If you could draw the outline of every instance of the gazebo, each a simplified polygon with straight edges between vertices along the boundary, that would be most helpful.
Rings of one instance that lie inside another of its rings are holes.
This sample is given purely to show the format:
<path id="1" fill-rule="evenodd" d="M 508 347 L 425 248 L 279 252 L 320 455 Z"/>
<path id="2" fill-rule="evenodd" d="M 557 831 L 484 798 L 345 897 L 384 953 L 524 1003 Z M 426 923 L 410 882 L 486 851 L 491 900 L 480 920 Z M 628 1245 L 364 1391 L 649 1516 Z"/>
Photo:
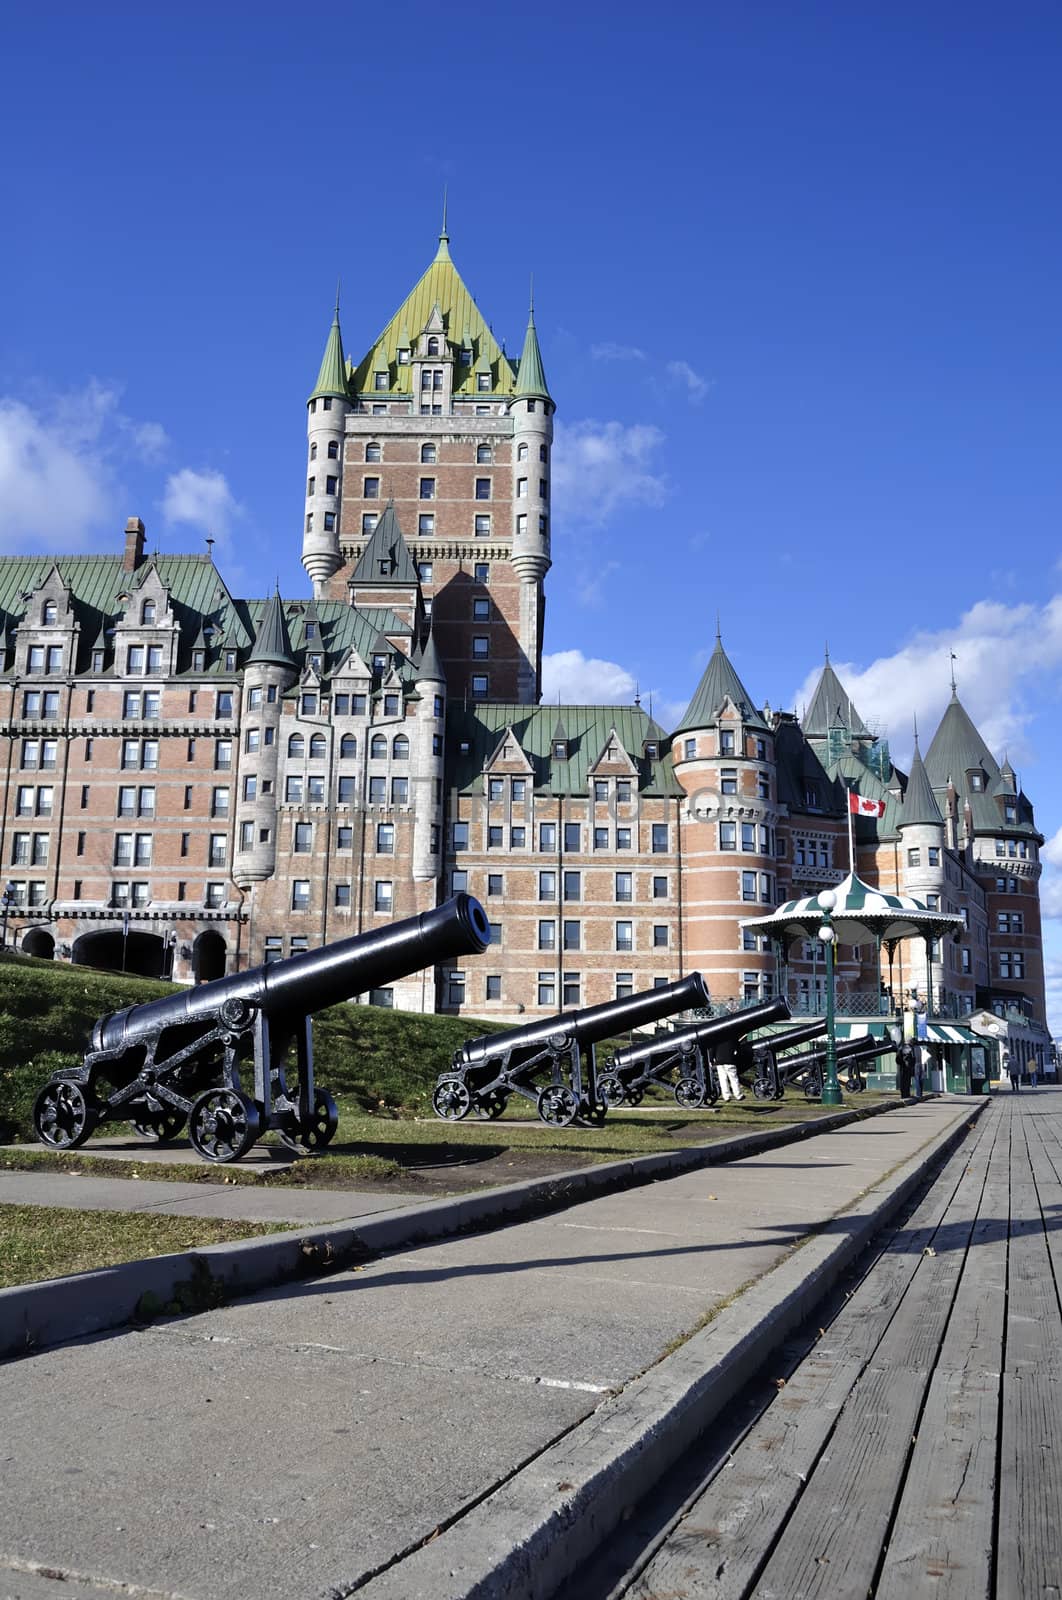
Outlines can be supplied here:
<path id="1" fill-rule="evenodd" d="M 856 945 L 869 942 L 885 948 L 889 962 L 891 990 L 893 962 L 898 944 L 905 939 L 922 938 L 927 944 L 927 1018 L 933 1015 L 932 962 L 928 957 L 933 940 L 961 931 L 963 924 L 960 915 L 930 910 L 913 897 L 875 889 L 851 872 L 839 883 L 815 894 L 788 901 L 767 916 L 742 919 L 742 926 L 771 936 L 784 950 L 806 939 L 822 939 L 826 947 L 827 1021 L 831 1046 L 835 1036 L 833 941 L 839 938 Z"/>

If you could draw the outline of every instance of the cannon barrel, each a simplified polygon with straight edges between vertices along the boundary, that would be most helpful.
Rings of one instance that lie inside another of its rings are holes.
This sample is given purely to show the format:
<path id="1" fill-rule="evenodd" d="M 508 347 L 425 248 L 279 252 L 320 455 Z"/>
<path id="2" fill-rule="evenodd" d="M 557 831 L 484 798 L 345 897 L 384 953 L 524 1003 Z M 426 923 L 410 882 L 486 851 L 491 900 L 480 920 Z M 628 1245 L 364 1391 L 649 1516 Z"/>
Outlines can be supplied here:
<path id="1" fill-rule="evenodd" d="M 650 1059 L 657 1054 L 670 1053 L 684 1040 L 710 1046 L 738 1038 L 771 1022 L 788 1018 L 791 1012 L 784 998 L 777 997 L 732 1013 L 698 1022 L 652 1038 L 642 1043 L 617 1050 L 612 1058 L 611 1068 L 625 1068 Z"/>
<path id="2" fill-rule="evenodd" d="M 205 1024 L 228 1001 L 259 1009 L 267 1015 L 299 1018 L 373 988 L 380 987 L 452 957 L 482 953 L 489 943 L 490 931 L 485 912 L 476 898 L 461 892 L 441 906 L 372 931 L 210 982 L 182 993 L 101 1017 L 93 1028 L 92 1049 L 115 1051 L 170 1028 Z"/>
<path id="3" fill-rule="evenodd" d="M 545 1047 L 554 1036 L 583 1045 L 594 1044 L 619 1032 L 650 1023 L 683 1010 L 709 1004 L 709 995 L 701 974 L 694 973 L 669 985 L 574 1012 L 562 1013 L 506 1032 L 469 1040 L 454 1053 L 453 1064 L 455 1068 L 467 1067 L 517 1047 Z"/>
<path id="4" fill-rule="evenodd" d="M 835 1058 L 838 1063 L 853 1059 L 863 1059 L 883 1054 L 896 1048 L 889 1039 L 865 1036 L 860 1038 L 838 1041 L 835 1046 Z M 827 1047 L 824 1041 L 813 1049 L 784 1059 L 781 1065 L 786 1071 L 802 1068 L 806 1064 L 824 1063 L 827 1055 Z"/>
<path id="5" fill-rule="evenodd" d="M 819 1038 L 826 1033 L 826 1021 L 820 1018 L 804 1025 L 801 1025 L 756 1042 L 758 1046 L 769 1048 L 777 1055 Z"/>

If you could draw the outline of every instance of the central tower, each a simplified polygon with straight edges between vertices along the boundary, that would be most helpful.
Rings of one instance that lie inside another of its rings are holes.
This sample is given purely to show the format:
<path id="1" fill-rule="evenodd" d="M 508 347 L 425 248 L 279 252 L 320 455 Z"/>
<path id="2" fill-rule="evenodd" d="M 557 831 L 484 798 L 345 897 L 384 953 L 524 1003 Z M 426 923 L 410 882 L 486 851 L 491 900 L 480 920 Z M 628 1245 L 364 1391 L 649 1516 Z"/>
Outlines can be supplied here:
<path id="1" fill-rule="evenodd" d="M 413 558 L 451 699 L 536 703 L 540 692 L 545 575 L 550 565 L 550 494 L 554 404 L 548 390 L 532 309 L 519 362 L 510 359 L 491 331 L 452 262 L 445 225 L 430 266 L 356 366 L 344 355 L 337 308 L 317 383 L 308 403 L 308 457 L 303 562 L 318 598 L 350 600 L 353 572 L 386 506 L 391 503 Z"/>

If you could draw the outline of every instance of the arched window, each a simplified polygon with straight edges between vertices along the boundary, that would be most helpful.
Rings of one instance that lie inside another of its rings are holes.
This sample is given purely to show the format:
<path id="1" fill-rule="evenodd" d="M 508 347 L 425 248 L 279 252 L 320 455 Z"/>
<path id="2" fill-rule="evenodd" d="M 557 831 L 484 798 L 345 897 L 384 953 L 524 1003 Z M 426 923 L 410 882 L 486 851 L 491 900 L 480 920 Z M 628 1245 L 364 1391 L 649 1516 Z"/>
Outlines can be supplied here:
<path id="1" fill-rule="evenodd" d="M 477 463 L 492 463 L 492 446 L 488 443 L 481 443 L 477 445 L 477 452 L 476 457 Z"/>
<path id="2" fill-rule="evenodd" d="M 439 345 L 439 341 L 437 337 L 430 337 L 428 341 L 428 356 L 438 356 L 440 352 Z"/>
<path id="3" fill-rule="evenodd" d="M 48 624 L 57 622 L 57 603 L 53 600 L 49 600 L 44 603 L 42 614 L 42 622 Z"/>
<path id="4" fill-rule="evenodd" d="M 517 459 L 521 461 L 528 459 L 528 447 L 525 442 L 521 442 L 518 446 L 517 455 Z"/>
<path id="5" fill-rule="evenodd" d="M 382 459 L 382 452 L 380 443 L 375 441 L 367 443 L 365 447 L 365 461 L 371 463 L 379 463 Z"/>
<path id="6" fill-rule="evenodd" d="M 408 760 L 409 754 L 409 739 L 403 734 L 398 734 L 394 739 L 392 748 L 393 758 L 397 761 L 404 761 Z"/>
<path id="7" fill-rule="evenodd" d="M 302 733 L 293 733 L 290 737 L 288 743 L 288 754 L 289 758 L 301 759 L 305 753 L 305 742 Z"/>
<path id="8" fill-rule="evenodd" d="M 142 624 L 153 624 L 156 622 L 157 612 L 156 603 L 149 599 L 144 601 L 142 609 Z"/>
<path id="9" fill-rule="evenodd" d="M 323 733 L 316 733 L 311 738 L 309 750 L 310 758 L 314 760 L 324 759 L 326 752 L 326 740 Z"/>
<path id="10" fill-rule="evenodd" d="M 420 458 L 422 463 L 431 464 L 436 463 L 437 457 L 436 445 L 433 443 L 426 443 L 421 446 Z"/>
<path id="11" fill-rule="evenodd" d="M 387 741 L 384 735 L 378 733 L 374 735 L 371 742 L 370 753 L 372 759 L 381 759 L 386 758 L 387 752 Z"/>
<path id="12" fill-rule="evenodd" d="M 357 743 L 355 734 L 347 733 L 342 736 L 340 747 L 340 759 L 351 759 L 355 757 L 357 752 Z"/>

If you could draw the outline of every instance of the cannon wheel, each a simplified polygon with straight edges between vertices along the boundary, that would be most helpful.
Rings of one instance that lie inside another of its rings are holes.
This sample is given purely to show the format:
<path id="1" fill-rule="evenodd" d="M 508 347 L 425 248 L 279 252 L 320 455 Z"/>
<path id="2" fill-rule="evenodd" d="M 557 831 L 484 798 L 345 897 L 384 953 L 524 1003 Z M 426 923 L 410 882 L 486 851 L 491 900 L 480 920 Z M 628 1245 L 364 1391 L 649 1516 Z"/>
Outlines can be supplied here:
<path id="1" fill-rule="evenodd" d="M 460 1120 L 466 1116 L 471 1108 L 472 1102 L 471 1092 L 461 1079 L 446 1079 L 436 1084 L 432 1097 L 432 1104 L 435 1114 L 443 1120 Z"/>
<path id="2" fill-rule="evenodd" d="M 229 1088 L 214 1088 L 201 1093 L 193 1103 L 189 1116 L 189 1135 L 192 1146 L 203 1158 L 214 1163 L 224 1163 L 240 1159 L 254 1144 L 261 1130 L 261 1119 L 257 1105 L 245 1095 Z"/>
<path id="3" fill-rule="evenodd" d="M 185 1127 L 186 1115 L 178 1109 L 163 1106 L 159 1111 L 141 1110 L 131 1121 L 131 1126 L 136 1137 L 147 1143 L 166 1143 L 176 1139 Z"/>
<path id="4" fill-rule="evenodd" d="M 506 1109 L 508 1098 L 505 1094 L 498 1090 L 492 1090 L 485 1096 L 477 1097 L 475 1107 L 477 1115 L 482 1119 L 489 1120 L 495 1120 L 501 1117 Z"/>
<path id="5" fill-rule="evenodd" d="M 578 1112 L 578 1103 L 572 1090 L 565 1085 L 550 1084 L 541 1090 L 537 1104 L 538 1116 L 546 1124 L 557 1127 L 569 1126 L 575 1119 Z"/>
<path id="6" fill-rule="evenodd" d="M 761 1100 L 766 1100 L 772 1098 L 773 1096 L 769 1080 L 758 1078 L 753 1081 L 752 1086 L 754 1097 Z"/>
<path id="7" fill-rule="evenodd" d="M 630 1106 L 635 1107 L 639 1106 L 642 1102 L 644 1098 L 644 1089 L 640 1087 L 635 1088 L 625 1088 L 625 1095 L 626 1101 Z"/>
<path id="8" fill-rule="evenodd" d="M 705 1099 L 705 1091 L 694 1076 L 683 1076 L 676 1082 L 673 1093 L 677 1104 L 685 1109 L 695 1109 L 703 1106 Z"/>
<path id="9" fill-rule="evenodd" d="M 606 1107 L 613 1108 L 623 1104 L 626 1097 L 625 1089 L 621 1077 L 616 1073 L 609 1073 L 600 1077 L 597 1082 L 597 1090 Z"/>
<path id="10" fill-rule="evenodd" d="M 300 1154 L 324 1149 L 333 1139 L 338 1127 L 338 1109 L 332 1095 L 323 1089 L 316 1089 L 308 1124 L 304 1126 L 293 1116 L 287 1125 L 278 1129 L 281 1143 Z"/>
<path id="11" fill-rule="evenodd" d="M 91 1134 L 99 1122 L 99 1109 L 86 1096 L 81 1086 L 73 1081 L 57 1080 L 46 1084 L 36 1097 L 32 1113 L 35 1130 L 40 1141 L 57 1149 L 71 1149 L 80 1146 Z"/>
<path id="12" fill-rule="evenodd" d="M 858 1072 L 854 1072 L 849 1074 L 847 1082 L 847 1087 L 849 1091 L 859 1093 L 864 1091 L 866 1087 L 866 1081 L 862 1074 Z"/>

